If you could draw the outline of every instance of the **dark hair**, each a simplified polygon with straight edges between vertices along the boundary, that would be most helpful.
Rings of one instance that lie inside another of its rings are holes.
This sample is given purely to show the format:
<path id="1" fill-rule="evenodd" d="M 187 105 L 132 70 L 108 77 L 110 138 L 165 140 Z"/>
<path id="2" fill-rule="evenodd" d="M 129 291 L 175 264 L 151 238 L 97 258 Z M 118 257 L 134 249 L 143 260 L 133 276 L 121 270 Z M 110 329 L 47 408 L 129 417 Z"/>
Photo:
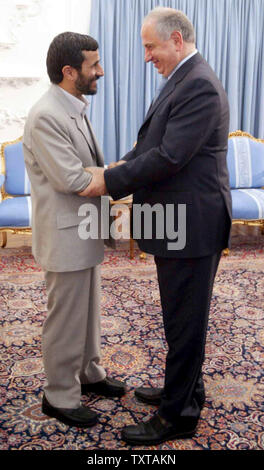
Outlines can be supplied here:
<path id="1" fill-rule="evenodd" d="M 65 65 L 69 65 L 78 70 L 81 69 L 84 58 L 82 52 L 83 50 L 90 51 L 96 51 L 99 46 L 96 40 L 87 35 L 70 32 L 64 32 L 55 37 L 49 47 L 46 63 L 49 77 L 52 83 L 59 84 L 63 79 L 62 69 Z"/>

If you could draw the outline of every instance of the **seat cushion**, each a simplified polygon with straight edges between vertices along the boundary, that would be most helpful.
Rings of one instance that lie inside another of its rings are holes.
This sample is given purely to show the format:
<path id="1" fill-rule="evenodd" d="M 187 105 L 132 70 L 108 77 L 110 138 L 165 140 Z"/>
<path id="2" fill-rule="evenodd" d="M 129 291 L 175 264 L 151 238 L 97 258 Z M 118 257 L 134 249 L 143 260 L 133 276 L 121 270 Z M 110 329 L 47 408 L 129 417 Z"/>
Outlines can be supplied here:
<path id="1" fill-rule="evenodd" d="M 14 195 L 30 195 L 30 183 L 25 166 L 22 142 L 19 142 L 10 144 L 5 146 L 4 150 L 5 162 L 5 190 L 7 194 Z"/>
<path id="2" fill-rule="evenodd" d="M 252 219 L 256 220 L 259 219 L 264 219 L 264 190 L 260 189 L 238 189 L 236 190 L 231 190 L 232 200 L 232 219 L 245 219 L 247 220 Z"/>
<path id="3" fill-rule="evenodd" d="M 240 137 L 233 137 L 228 139 L 228 145 L 227 162 L 230 178 L 230 188 L 260 188 L 264 186 L 264 143 L 255 141 L 245 136 Z"/>
<path id="4" fill-rule="evenodd" d="M 0 227 L 31 227 L 31 197 L 21 197 L 11 198 L 7 199 L 0 203 Z"/>

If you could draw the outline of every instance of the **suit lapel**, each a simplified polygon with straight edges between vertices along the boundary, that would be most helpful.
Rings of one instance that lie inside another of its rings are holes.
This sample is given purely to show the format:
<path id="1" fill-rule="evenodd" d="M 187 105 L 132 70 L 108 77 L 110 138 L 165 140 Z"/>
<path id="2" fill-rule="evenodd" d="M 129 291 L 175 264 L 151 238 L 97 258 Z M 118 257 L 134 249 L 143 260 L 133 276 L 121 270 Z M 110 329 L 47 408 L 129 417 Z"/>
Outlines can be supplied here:
<path id="1" fill-rule="evenodd" d="M 104 167 L 104 160 L 103 155 L 98 144 L 89 121 L 87 117 L 88 128 L 90 130 L 92 142 L 90 143 L 87 135 L 84 129 L 84 125 L 85 125 L 82 121 L 81 117 L 74 109 L 71 104 L 64 95 L 62 91 L 56 86 L 52 85 L 50 90 L 62 104 L 65 110 L 71 118 L 75 123 L 77 129 L 82 135 L 85 139 L 92 156 L 94 156 L 98 165 Z M 94 149 L 93 147 L 93 143 L 94 145 Z"/>
<path id="2" fill-rule="evenodd" d="M 71 116 L 75 121 L 78 130 L 81 132 L 85 139 L 92 155 L 98 166 L 102 167 L 103 165 L 104 167 L 104 160 L 103 155 L 101 151 L 90 123 L 87 116 L 85 117 L 86 121 L 86 124 L 83 122 L 80 116 Z M 88 129 L 86 133 L 84 127 L 87 124 Z M 88 132 L 90 132 L 90 137 L 89 139 Z"/>
<path id="3" fill-rule="evenodd" d="M 202 56 L 198 53 L 192 57 L 180 67 L 168 81 L 168 82 L 164 87 L 155 102 L 150 107 L 144 121 L 143 126 L 147 120 L 153 115 L 159 106 L 174 90 L 178 83 L 184 79 L 184 78 L 195 65 L 203 60 Z"/>
<path id="4" fill-rule="evenodd" d="M 72 115 L 71 117 L 75 122 L 77 128 L 81 133 L 85 139 L 92 153 L 94 154 L 94 151 L 91 144 L 88 139 L 87 134 L 84 129 L 84 124 L 82 121 L 81 116 L 76 115 Z"/>
<path id="5" fill-rule="evenodd" d="M 98 166 L 104 166 L 104 158 L 101 150 L 96 138 L 89 120 L 87 116 L 86 115 L 86 119 L 88 127 L 90 131 L 91 138 L 92 138 L 96 154 Z"/>
<path id="6" fill-rule="evenodd" d="M 92 138 L 91 131 L 89 136 L 89 133 L 90 127 L 88 124 L 88 120 L 86 120 L 86 123 L 82 120 L 81 116 L 77 115 L 79 116 L 71 116 L 75 123 L 78 130 L 83 136 L 84 137 L 89 148 L 92 156 L 96 159 L 96 150 L 93 139 Z M 86 131 L 85 127 L 87 124 L 88 128 Z"/>

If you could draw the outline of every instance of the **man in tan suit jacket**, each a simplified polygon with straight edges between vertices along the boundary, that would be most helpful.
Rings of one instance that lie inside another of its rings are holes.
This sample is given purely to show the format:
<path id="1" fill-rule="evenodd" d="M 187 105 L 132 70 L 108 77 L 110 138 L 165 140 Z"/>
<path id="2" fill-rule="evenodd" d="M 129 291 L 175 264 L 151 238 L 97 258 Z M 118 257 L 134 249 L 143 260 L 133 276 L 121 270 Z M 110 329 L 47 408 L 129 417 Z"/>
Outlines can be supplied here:
<path id="1" fill-rule="evenodd" d="M 84 168 L 91 166 L 104 167 L 103 158 L 90 124 L 86 116 L 87 102 L 83 95 L 94 95 L 97 91 L 97 79 L 105 75 L 99 61 L 98 43 L 91 37 L 74 33 L 62 33 L 55 38 L 50 45 L 47 57 L 47 69 L 52 84 L 49 90 L 31 109 L 25 127 L 23 144 L 26 165 L 32 188 L 32 249 L 34 257 L 44 270 L 48 297 L 48 314 L 43 326 L 43 356 L 46 379 L 42 407 L 44 413 L 69 425 L 85 427 L 94 425 L 97 421 L 97 413 L 80 404 L 81 394 L 93 392 L 106 396 L 122 396 L 125 392 L 124 384 L 107 376 L 100 362 L 100 264 L 104 257 L 103 239 L 81 239 L 77 229 L 84 218 L 78 215 L 80 207 L 84 204 L 91 203 L 97 208 L 99 218 L 98 223 L 100 228 L 100 197 L 90 200 L 85 196 L 92 177 Z"/>

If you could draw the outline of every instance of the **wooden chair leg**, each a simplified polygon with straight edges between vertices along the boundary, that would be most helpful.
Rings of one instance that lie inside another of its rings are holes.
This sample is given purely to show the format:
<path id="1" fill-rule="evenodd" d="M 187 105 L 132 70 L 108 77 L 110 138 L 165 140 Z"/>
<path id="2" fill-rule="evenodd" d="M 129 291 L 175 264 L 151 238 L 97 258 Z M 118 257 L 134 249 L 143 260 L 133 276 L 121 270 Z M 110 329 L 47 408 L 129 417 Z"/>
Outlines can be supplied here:
<path id="1" fill-rule="evenodd" d="M 1 239 L 2 237 L 2 241 L 0 246 L 3 248 L 6 246 L 7 242 L 7 234 L 6 232 L 2 232 L 1 235 L 2 235 Z"/>
<path id="2" fill-rule="evenodd" d="M 130 259 L 134 259 L 134 241 L 132 237 L 130 237 Z"/>

